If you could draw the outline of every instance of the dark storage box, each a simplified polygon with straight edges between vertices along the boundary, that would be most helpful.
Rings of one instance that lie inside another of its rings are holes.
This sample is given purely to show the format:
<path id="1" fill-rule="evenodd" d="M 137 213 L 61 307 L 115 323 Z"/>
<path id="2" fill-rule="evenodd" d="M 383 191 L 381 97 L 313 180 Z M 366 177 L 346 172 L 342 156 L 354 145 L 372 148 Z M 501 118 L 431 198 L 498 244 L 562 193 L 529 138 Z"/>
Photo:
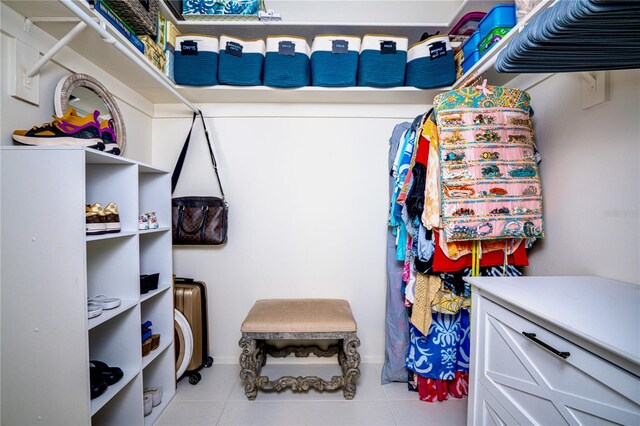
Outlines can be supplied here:
<path id="1" fill-rule="evenodd" d="M 140 276 L 140 293 L 145 294 L 152 290 L 157 290 L 158 286 L 159 276 L 159 272 L 154 274 L 146 274 Z"/>

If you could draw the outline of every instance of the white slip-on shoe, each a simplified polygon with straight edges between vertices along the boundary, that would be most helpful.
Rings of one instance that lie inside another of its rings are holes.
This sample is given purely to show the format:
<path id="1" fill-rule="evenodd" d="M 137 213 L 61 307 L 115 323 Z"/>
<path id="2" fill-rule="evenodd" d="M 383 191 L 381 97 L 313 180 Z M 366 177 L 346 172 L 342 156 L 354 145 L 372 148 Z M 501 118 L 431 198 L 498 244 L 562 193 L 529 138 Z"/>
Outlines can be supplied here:
<path id="1" fill-rule="evenodd" d="M 145 393 L 143 398 L 144 404 L 144 415 L 145 417 L 151 414 L 151 413 L 153 409 L 153 398 L 151 394 L 147 393 Z"/>
<path id="2" fill-rule="evenodd" d="M 103 310 L 103 308 L 97 305 L 92 303 L 88 303 L 88 319 L 91 319 L 96 317 L 102 314 Z"/>
<path id="3" fill-rule="evenodd" d="M 105 310 L 113 309 L 118 307 L 121 303 L 121 299 L 117 298 L 111 298 L 104 295 L 98 295 L 88 299 L 88 303 L 90 303 L 98 306 Z"/>
<path id="4" fill-rule="evenodd" d="M 144 394 L 150 394 L 152 397 L 153 403 L 153 407 L 160 405 L 162 401 L 163 391 L 162 386 L 157 386 L 159 387 L 145 387 L 144 390 Z"/>

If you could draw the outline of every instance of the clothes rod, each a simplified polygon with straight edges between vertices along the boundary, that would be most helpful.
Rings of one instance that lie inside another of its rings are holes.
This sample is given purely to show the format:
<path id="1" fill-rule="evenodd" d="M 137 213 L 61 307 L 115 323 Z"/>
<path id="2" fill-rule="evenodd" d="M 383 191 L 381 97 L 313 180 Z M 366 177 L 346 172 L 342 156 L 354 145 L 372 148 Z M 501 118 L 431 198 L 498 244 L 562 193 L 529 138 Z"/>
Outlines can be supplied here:
<path id="1" fill-rule="evenodd" d="M 81 20 L 96 31 L 106 42 L 111 44 L 139 66 L 190 109 L 195 112 L 200 112 L 197 108 L 182 95 L 169 83 L 161 76 L 158 73 L 156 69 L 144 61 L 125 46 L 114 38 L 107 30 L 97 23 L 81 9 L 78 5 L 74 4 L 72 0 L 59 0 L 61 3 Z"/>

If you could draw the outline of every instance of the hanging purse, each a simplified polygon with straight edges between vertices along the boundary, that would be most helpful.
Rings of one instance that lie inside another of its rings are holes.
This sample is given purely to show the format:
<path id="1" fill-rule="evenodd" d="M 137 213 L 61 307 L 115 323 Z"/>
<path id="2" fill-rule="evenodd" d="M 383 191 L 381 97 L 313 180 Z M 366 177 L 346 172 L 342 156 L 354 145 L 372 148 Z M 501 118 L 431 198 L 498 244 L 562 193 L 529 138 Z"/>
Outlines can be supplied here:
<path id="1" fill-rule="evenodd" d="M 210 142 L 209 136 L 202 113 L 200 112 L 194 113 L 191 128 L 185 141 L 172 175 L 172 193 L 174 192 L 183 166 L 197 114 L 200 115 L 205 133 L 208 148 L 220 191 L 222 197 L 200 196 L 191 196 L 172 198 L 172 233 L 173 245 L 219 245 L 227 242 L 228 209 L 218 172 L 217 165 Z"/>

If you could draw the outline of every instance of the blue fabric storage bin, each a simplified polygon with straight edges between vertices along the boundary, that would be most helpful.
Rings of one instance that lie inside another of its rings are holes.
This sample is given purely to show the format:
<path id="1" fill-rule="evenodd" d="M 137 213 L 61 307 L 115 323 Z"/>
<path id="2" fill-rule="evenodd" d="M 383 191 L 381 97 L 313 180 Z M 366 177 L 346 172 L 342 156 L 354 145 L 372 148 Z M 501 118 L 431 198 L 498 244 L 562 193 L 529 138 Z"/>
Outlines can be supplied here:
<path id="1" fill-rule="evenodd" d="M 447 86 L 455 82 L 456 72 L 454 57 L 448 35 L 436 35 L 412 46 L 408 52 L 405 85 L 423 89 Z"/>
<path id="2" fill-rule="evenodd" d="M 218 56 L 218 39 L 214 37 L 203 35 L 185 35 L 176 37 L 176 50 L 173 59 L 174 80 L 176 84 L 198 86 L 210 86 L 218 84 L 217 76 Z"/>
<path id="3" fill-rule="evenodd" d="M 312 80 L 314 86 L 337 87 L 355 86 L 356 82 L 358 63 L 361 41 L 358 37 L 343 35 L 318 35 L 313 41 L 311 58 Z"/>
<path id="4" fill-rule="evenodd" d="M 310 60 L 311 50 L 306 40 L 302 37 L 288 36 L 268 36 L 266 42 L 266 51 L 264 67 L 264 85 L 273 87 L 286 88 L 309 86 L 311 82 Z"/>
<path id="5" fill-rule="evenodd" d="M 403 86 L 407 59 L 408 38 L 383 35 L 365 35 L 362 40 L 358 67 L 358 86 L 387 87 Z"/>
<path id="6" fill-rule="evenodd" d="M 222 35 L 220 38 L 220 44 L 218 70 L 218 77 L 220 84 L 235 85 L 262 85 L 262 70 L 264 61 L 265 49 L 265 44 L 264 40 L 243 40 L 238 38 Z"/>

